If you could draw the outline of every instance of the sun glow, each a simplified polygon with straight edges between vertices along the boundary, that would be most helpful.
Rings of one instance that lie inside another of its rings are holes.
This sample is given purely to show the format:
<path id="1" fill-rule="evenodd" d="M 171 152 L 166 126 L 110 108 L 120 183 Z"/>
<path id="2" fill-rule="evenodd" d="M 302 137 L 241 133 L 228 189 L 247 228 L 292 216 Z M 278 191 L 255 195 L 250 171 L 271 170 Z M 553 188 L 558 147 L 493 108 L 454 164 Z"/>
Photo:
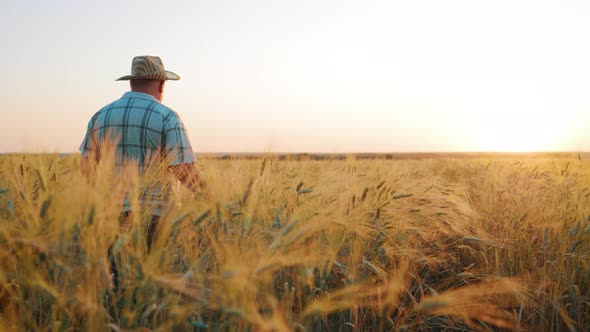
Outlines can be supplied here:
<path id="1" fill-rule="evenodd" d="M 483 151 L 528 152 L 556 151 L 568 141 L 567 127 L 571 125 L 572 120 L 565 117 L 558 117 L 550 115 L 545 112 L 523 111 L 511 110 L 513 111 L 491 112 L 489 116 L 479 118 L 479 125 L 471 130 L 472 144 L 476 150 Z"/>

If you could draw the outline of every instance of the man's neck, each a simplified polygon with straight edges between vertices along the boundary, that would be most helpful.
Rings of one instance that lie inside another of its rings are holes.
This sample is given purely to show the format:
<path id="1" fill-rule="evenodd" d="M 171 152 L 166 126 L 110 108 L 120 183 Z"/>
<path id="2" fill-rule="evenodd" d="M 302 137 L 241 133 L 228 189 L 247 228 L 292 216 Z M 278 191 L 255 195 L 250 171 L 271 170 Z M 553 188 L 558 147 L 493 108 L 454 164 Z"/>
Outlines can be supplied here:
<path id="1" fill-rule="evenodd" d="M 157 94 L 152 91 L 137 89 L 133 89 L 130 91 L 135 92 L 143 93 L 149 95 L 153 97 L 159 102 L 161 102 L 161 95 L 159 94 Z"/>

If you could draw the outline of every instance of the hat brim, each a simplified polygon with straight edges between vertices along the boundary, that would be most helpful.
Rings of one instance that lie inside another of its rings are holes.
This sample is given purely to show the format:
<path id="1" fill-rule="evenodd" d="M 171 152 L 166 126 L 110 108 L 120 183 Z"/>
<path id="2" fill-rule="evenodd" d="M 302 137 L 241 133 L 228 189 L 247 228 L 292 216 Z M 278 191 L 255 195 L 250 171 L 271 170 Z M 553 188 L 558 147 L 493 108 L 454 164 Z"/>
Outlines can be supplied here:
<path id="1" fill-rule="evenodd" d="M 179 80 L 180 76 L 170 71 L 163 71 L 165 72 L 160 72 L 152 74 L 139 76 L 129 75 L 124 76 L 117 79 L 115 80 L 118 81 L 125 81 L 134 79 L 153 80 Z"/>

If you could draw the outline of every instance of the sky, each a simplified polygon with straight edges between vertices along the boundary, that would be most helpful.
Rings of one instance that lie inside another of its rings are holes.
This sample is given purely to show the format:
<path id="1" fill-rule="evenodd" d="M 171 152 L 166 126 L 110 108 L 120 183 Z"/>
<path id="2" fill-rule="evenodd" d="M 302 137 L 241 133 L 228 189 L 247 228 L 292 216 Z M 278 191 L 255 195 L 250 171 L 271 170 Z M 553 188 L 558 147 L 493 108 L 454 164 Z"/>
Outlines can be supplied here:
<path id="1" fill-rule="evenodd" d="M 88 121 L 95 112 L 130 89 L 128 83 L 114 80 L 130 73 L 131 59 L 137 55 L 159 55 L 167 69 L 179 74 L 182 80 L 167 82 L 163 103 L 179 113 L 187 128 L 195 152 L 322 152 L 326 153 L 375 152 L 590 151 L 590 55 L 590 2 L 585 0 L 506 0 L 383 1 L 309 0 L 111 1 L 21 1 L 4 3 L 0 23 L 1 59 L 4 79 L 0 80 L 0 152 L 74 152 L 83 139 Z"/>

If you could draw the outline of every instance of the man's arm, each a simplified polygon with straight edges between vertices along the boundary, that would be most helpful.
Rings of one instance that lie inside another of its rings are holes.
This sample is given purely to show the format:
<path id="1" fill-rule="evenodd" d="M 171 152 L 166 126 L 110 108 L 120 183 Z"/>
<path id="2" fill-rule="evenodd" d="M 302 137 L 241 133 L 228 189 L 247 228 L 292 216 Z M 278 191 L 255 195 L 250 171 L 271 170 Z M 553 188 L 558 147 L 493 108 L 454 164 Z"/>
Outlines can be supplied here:
<path id="1" fill-rule="evenodd" d="M 185 128 L 183 123 L 175 112 L 174 115 L 164 126 L 165 130 L 165 135 L 164 139 L 165 145 L 165 153 L 170 165 L 169 168 L 179 180 L 191 190 L 196 193 L 205 190 L 205 182 L 198 168 L 195 163 L 196 159 Z"/>
<path id="2" fill-rule="evenodd" d="M 91 165 L 91 161 L 98 162 L 98 154 L 96 150 L 98 147 L 94 133 L 93 129 L 95 120 L 96 114 L 88 122 L 87 130 L 84 138 L 79 148 L 80 153 L 81 152 L 80 167 L 81 173 L 87 180 L 90 176 L 91 168 L 96 165 Z"/>
<path id="3" fill-rule="evenodd" d="M 196 193 L 204 191 L 206 187 L 206 183 L 195 163 L 185 163 L 181 164 L 170 166 L 170 169 L 178 179 L 192 191 Z"/>

